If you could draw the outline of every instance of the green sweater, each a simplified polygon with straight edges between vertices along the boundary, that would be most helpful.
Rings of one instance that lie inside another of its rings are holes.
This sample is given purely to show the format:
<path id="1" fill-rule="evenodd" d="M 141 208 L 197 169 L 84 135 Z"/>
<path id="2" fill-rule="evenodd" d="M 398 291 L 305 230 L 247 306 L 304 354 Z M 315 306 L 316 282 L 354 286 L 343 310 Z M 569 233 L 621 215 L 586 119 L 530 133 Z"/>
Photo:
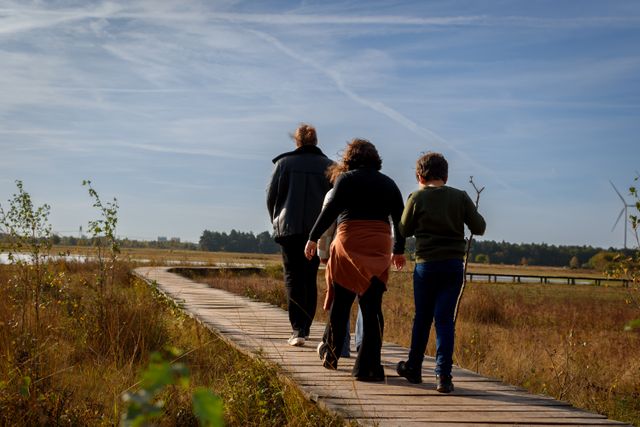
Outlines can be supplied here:
<path id="1" fill-rule="evenodd" d="M 484 218 L 478 213 L 474 204 L 466 192 L 447 186 L 439 187 L 424 187 L 411 194 L 405 207 L 400 224 L 400 230 L 404 237 L 416 236 L 416 262 L 423 262 L 448 259 L 464 259 L 465 249 L 464 226 L 466 224 L 471 232 L 476 235 L 483 235 L 486 225 Z"/>

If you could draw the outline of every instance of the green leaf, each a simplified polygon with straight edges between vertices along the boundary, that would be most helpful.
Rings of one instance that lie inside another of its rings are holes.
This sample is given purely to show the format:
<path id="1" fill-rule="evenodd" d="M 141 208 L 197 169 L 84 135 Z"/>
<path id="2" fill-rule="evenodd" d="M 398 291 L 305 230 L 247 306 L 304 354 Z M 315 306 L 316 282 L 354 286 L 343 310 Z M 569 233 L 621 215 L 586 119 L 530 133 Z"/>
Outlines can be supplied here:
<path id="1" fill-rule="evenodd" d="M 640 329 L 640 318 L 631 321 L 626 324 L 624 328 L 625 331 L 632 331 L 636 329 Z"/>
<path id="2" fill-rule="evenodd" d="M 173 372 L 168 362 L 161 363 L 151 363 L 145 372 L 142 374 L 141 387 L 153 394 L 163 388 L 163 387 L 174 383 Z"/>
<path id="3" fill-rule="evenodd" d="M 20 387 L 20 395 L 26 398 L 30 396 L 30 392 L 31 378 L 28 376 L 26 376 L 22 378 L 22 383 Z"/>
<path id="4" fill-rule="evenodd" d="M 224 411 L 222 399 L 215 395 L 209 390 L 203 387 L 198 387 L 194 392 L 192 398 L 193 411 L 202 426 L 219 427 L 224 426 Z"/>

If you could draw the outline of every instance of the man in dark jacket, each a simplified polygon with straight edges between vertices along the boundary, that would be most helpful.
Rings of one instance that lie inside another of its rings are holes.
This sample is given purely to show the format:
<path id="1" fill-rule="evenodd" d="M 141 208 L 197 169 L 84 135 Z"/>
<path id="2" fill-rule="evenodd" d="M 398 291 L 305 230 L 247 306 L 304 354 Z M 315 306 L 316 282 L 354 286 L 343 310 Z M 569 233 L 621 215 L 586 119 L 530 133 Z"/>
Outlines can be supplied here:
<path id="1" fill-rule="evenodd" d="M 315 255 L 310 261 L 305 257 L 304 250 L 308 236 L 321 210 L 324 196 L 331 186 L 325 172 L 333 162 L 325 156 L 317 146 L 316 128 L 302 123 L 292 136 L 298 147 L 293 151 L 284 153 L 273 159 L 275 167 L 267 193 L 267 206 L 272 223 L 276 242 L 281 245 L 284 269 L 284 278 L 287 295 L 289 317 L 293 331 L 288 341 L 291 346 L 303 346 L 308 335 L 315 314 L 317 298 L 317 285 L 316 281 L 319 264 L 319 258 Z"/>

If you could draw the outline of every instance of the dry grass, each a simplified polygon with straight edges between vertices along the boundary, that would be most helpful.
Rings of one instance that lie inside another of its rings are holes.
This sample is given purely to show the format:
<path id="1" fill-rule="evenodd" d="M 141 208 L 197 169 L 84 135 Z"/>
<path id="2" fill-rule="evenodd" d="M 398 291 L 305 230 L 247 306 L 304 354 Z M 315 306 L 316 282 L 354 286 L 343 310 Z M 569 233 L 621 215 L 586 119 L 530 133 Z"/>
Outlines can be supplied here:
<path id="1" fill-rule="evenodd" d="M 486 274 L 502 274 L 539 275 L 572 277 L 606 278 L 601 272 L 591 269 L 587 269 L 581 268 L 577 269 L 573 269 L 565 267 L 527 266 L 519 265 L 501 265 L 491 264 L 469 263 L 468 270 L 471 273 Z"/>
<path id="2" fill-rule="evenodd" d="M 281 255 L 267 254 L 235 253 L 164 249 L 140 248 L 122 248 L 120 258 L 124 259 L 132 263 L 138 263 L 146 265 L 157 265 L 180 264 L 201 263 L 204 265 L 229 264 L 273 265 L 281 262 Z M 86 256 L 95 256 L 96 250 L 92 247 L 70 246 L 54 246 L 52 253 L 70 254 Z"/>
<path id="3" fill-rule="evenodd" d="M 96 288 L 97 265 L 92 263 L 59 262 L 50 266 L 40 309 L 40 328 L 35 327 L 32 311 L 28 310 L 24 319 L 19 301 L 20 289 L 15 279 L 16 269 L 11 266 L 0 266 L 0 426 L 60 425 L 117 425 L 123 409 L 120 397 L 123 392 L 136 385 L 151 353 L 169 347 L 181 348 L 186 352 L 181 361 L 186 363 L 191 373 L 191 387 L 205 385 L 222 397 L 225 405 L 225 419 L 229 425 L 341 425 L 341 420 L 322 411 L 305 400 L 299 391 L 271 367 L 237 352 L 199 324 L 182 313 L 147 285 L 131 276 L 129 264 L 119 263 L 116 268 L 114 285 L 108 289 Z M 158 425 L 198 425 L 192 412 L 189 390 L 174 387 L 165 391 L 166 410 Z"/>
<path id="4" fill-rule="evenodd" d="M 624 324 L 637 316 L 637 309 L 628 303 L 629 290 L 623 288 L 543 284 L 473 283 L 467 286 L 457 326 L 456 348 L 454 359 L 458 365 L 527 389 L 534 393 L 543 393 L 571 403 L 576 406 L 606 415 L 612 418 L 640 425 L 640 333 L 623 331 Z M 408 346 L 413 315 L 413 298 L 411 272 L 392 273 L 388 290 L 383 299 L 385 319 L 385 340 Z M 201 279 L 216 287 L 271 303 L 286 308 L 286 300 L 281 277 L 273 266 L 267 274 L 240 277 L 230 273 Z M 316 319 L 326 321 L 326 315 L 319 306 Z M 435 352 L 433 337 L 426 352 L 432 356 Z M 323 289 L 324 278 L 319 276 L 318 282 Z"/>

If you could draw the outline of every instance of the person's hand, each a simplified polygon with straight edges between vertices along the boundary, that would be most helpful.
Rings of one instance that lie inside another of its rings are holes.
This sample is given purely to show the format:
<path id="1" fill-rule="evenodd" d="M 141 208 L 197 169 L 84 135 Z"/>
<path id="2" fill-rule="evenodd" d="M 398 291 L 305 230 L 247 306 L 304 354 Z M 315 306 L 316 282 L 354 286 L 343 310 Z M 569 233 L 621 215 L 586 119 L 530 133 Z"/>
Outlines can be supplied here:
<path id="1" fill-rule="evenodd" d="M 392 263 L 397 270 L 402 270 L 406 263 L 405 255 L 401 254 L 393 254 L 392 257 Z"/>
<path id="2" fill-rule="evenodd" d="M 308 240 L 305 247 L 305 255 L 307 259 L 311 260 L 315 254 L 316 252 L 317 246 L 317 242 L 315 242 Z"/>

